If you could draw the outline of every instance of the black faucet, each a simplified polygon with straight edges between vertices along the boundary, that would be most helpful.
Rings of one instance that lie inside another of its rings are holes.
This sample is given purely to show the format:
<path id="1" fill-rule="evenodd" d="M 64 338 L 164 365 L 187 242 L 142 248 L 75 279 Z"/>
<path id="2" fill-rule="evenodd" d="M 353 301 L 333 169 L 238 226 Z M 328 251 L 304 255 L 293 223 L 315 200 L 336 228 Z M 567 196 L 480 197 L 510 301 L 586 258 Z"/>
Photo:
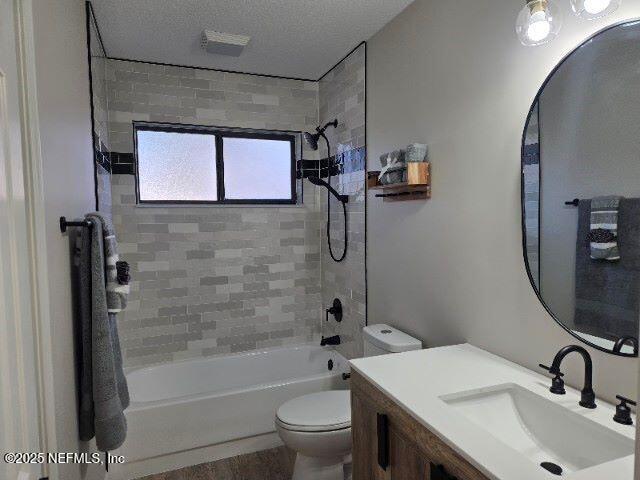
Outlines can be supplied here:
<path id="1" fill-rule="evenodd" d="M 638 338 L 631 336 L 623 336 L 614 343 L 613 350 L 614 353 L 621 353 L 623 346 L 628 343 L 632 345 L 633 353 L 636 357 L 638 354 Z"/>
<path id="2" fill-rule="evenodd" d="M 331 345 L 339 345 L 341 344 L 341 340 L 339 335 L 334 335 L 336 336 L 326 337 L 322 337 L 320 345 L 322 346 Z"/>
<path id="3" fill-rule="evenodd" d="M 582 407 L 592 409 L 596 408 L 595 398 L 595 394 L 592 387 L 592 360 L 587 350 L 580 346 L 576 345 L 571 345 L 561 348 L 554 358 L 551 367 L 547 367 L 541 364 L 539 365 L 555 376 L 552 382 L 551 392 L 555 394 L 565 394 L 564 381 L 560 378 L 564 375 L 560 371 L 560 367 L 561 363 L 566 356 L 573 352 L 579 353 L 583 358 L 585 365 L 585 370 L 584 385 L 581 392 L 581 400 L 579 403 Z"/>

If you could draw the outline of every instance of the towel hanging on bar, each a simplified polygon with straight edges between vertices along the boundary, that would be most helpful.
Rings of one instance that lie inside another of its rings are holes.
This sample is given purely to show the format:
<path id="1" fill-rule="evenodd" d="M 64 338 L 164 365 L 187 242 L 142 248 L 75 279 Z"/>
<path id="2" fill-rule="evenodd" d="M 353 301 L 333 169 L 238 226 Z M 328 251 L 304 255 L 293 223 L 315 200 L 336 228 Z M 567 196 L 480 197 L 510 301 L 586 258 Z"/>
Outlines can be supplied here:
<path id="1" fill-rule="evenodd" d="M 620 259 L 617 237 L 618 237 L 618 212 L 621 197 L 617 196 L 603 196 L 593 198 L 591 202 L 590 217 L 590 230 L 589 235 L 591 260 L 599 260 L 616 261 Z"/>
<path id="2" fill-rule="evenodd" d="M 119 283 L 117 268 L 118 258 L 114 232 L 111 223 L 95 212 L 86 217 L 93 227 L 81 230 L 80 238 L 78 280 L 81 318 L 80 365 L 80 398 L 79 423 L 81 440 L 87 441 L 95 436 L 98 449 L 104 452 L 117 449 L 125 441 L 127 426 L 124 411 L 129 406 L 129 392 L 123 370 L 121 352 L 115 315 L 125 307 L 129 285 Z"/>

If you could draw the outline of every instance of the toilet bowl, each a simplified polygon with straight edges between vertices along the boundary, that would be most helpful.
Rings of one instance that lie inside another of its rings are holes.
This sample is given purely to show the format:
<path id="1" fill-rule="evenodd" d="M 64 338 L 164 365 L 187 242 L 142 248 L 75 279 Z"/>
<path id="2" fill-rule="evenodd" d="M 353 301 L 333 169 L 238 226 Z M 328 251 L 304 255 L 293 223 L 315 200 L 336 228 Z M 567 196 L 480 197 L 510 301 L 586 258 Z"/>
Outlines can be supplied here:
<path id="1" fill-rule="evenodd" d="M 283 404 L 278 410 L 276 416 L 276 428 L 283 442 L 296 453 L 293 480 L 341 480 L 345 478 L 343 468 L 345 458 L 351 454 L 351 419 L 349 390 L 320 392 L 295 398 Z"/>
<path id="2" fill-rule="evenodd" d="M 319 392 L 295 398 L 286 402 L 279 407 L 275 420 L 276 428 L 284 444 L 296 452 L 296 458 L 292 480 L 349 480 L 351 476 L 351 417 L 350 394 L 348 390 Z M 421 349 L 422 345 L 420 341 L 396 329 L 383 324 L 364 327 L 363 332 L 365 357 Z"/>

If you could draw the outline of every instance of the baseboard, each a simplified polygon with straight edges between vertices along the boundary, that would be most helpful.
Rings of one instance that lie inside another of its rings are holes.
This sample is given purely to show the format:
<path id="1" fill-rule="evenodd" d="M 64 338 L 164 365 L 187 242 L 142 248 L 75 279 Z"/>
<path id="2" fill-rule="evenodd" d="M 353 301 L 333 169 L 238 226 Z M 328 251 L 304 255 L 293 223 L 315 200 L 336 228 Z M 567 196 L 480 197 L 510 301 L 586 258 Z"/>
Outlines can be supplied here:
<path id="1" fill-rule="evenodd" d="M 223 459 L 277 447 L 283 444 L 276 432 L 266 434 L 239 440 L 170 454 L 119 465 L 111 465 L 106 480 L 134 480 L 146 476 L 179 469 L 190 466 L 217 461 Z"/>

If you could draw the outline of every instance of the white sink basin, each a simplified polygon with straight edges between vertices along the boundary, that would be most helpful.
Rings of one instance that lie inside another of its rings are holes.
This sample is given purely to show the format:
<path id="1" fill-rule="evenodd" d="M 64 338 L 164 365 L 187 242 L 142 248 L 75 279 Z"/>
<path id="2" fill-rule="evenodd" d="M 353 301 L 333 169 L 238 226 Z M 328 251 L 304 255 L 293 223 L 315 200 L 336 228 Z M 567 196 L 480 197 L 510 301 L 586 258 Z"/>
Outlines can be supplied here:
<path id="1" fill-rule="evenodd" d="M 564 475 L 633 454 L 634 450 L 634 441 L 568 409 L 515 384 L 504 384 L 496 386 L 441 396 L 441 400 L 514 450 L 538 465 L 544 462 L 550 462 L 561 467 Z"/>

